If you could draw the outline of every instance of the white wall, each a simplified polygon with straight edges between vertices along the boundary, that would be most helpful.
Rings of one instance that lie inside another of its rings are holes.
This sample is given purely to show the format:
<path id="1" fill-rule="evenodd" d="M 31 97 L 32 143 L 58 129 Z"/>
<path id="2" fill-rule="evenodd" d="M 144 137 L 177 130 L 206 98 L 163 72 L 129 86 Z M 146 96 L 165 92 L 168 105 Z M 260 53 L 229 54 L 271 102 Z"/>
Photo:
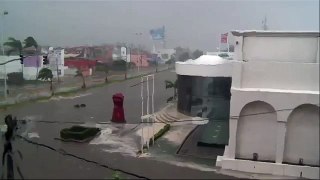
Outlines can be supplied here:
<path id="1" fill-rule="evenodd" d="M 317 61 L 315 62 L 319 63 L 320 59 L 319 61 L 320 48 L 320 36 L 318 39 L 318 44 L 317 57 Z"/>
<path id="2" fill-rule="evenodd" d="M 273 89 L 296 90 L 319 91 L 319 64 L 307 63 L 294 63 L 276 62 L 272 63 L 268 62 L 241 62 L 242 69 L 238 67 L 239 71 L 234 72 L 234 77 L 240 76 L 241 78 L 235 78 L 232 83 L 232 87 L 251 88 L 262 88 Z"/>
<path id="3" fill-rule="evenodd" d="M 48 56 L 49 64 L 48 66 L 52 71 L 54 77 L 57 77 L 57 66 L 58 64 L 58 69 L 60 72 L 59 77 L 63 77 L 64 75 L 64 49 L 56 49 L 50 52 L 49 52 Z"/>
<path id="4" fill-rule="evenodd" d="M 23 67 L 23 78 L 26 80 L 36 80 L 37 78 L 37 68 L 35 67 Z M 42 67 L 39 67 L 38 69 L 38 73 L 40 71 Z"/>
<path id="5" fill-rule="evenodd" d="M 314 105 L 306 104 L 296 108 L 290 115 L 287 122 L 287 129 L 285 145 L 284 156 L 284 162 L 298 164 L 299 158 L 303 158 L 303 163 L 309 165 L 314 165 L 319 166 L 319 157 L 320 159 L 319 152 L 319 107 Z"/>
<path id="6" fill-rule="evenodd" d="M 20 64 L 20 60 L 16 60 L 18 61 L 14 61 L 7 64 L 5 66 L 3 65 L 0 66 L 0 78 L 1 80 L 4 75 L 5 71 L 6 71 L 7 75 L 8 73 L 17 72 L 22 72 L 22 65 Z M 0 56 L 0 63 L 2 63 L 13 59 L 17 59 L 20 57 L 18 56 Z"/>
<path id="7" fill-rule="evenodd" d="M 243 54 L 242 49 L 243 51 L 242 47 L 243 49 L 243 37 L 241 36 L 237 36 L 233 37 L 235 38 L 235 45 L 234 56 L 234 60 L 242 61 L 243 59 Z"/>
<path id="8" fill-rule="evenodd" d="M 292 62 L 296 62 L 315 63 L 316 62 L 318 43 L 318 37 L 244 37 L 243 48 L 243 59 L 247 61 L 273 61 Z"/>
<path id="9" fill-rule="evenodd" d="M 266 103 L 259 101 L 248 103 L 243 109 L 240 114 L 240 118 L 238 119 L 238 123 L 236 141 L 236 158 L 249 159 L 253 159 L 253 153 L 258 153 L 258 160 L 275 161 L 276 153 L 276 141 L 277 117 L 274 111 L 273 107 Z M 252 116 L 251 114 L 261 113 L 262 112 L 274 112 L 274 113 L 265 114 Z"/>
<path id="10" fill-rule="evenodd" d="M 176 67 L 176 73 L 180 75 L 198 76 L 207 77 L 231 77 L 232 75 L 232 64 L 231 62 L 229 63 L 220 64 L 214 65 L 208 65 L 194 64 L 190 64 L 176 63 L 175 69 Z"/>

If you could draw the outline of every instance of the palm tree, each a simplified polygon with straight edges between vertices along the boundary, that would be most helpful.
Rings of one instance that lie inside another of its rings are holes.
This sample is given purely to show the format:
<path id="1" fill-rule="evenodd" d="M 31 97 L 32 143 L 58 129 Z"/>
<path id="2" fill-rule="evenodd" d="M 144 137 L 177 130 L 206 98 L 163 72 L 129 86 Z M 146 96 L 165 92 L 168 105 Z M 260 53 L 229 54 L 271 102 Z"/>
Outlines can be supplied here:
<path id="1" fill-rule="evenodd" d="M 25 45 L 23 46 L 21 42 L 21 41 L 16 39 L 12 37 L 9 37 L 7 42 L 4 43 L 4 47 L 5 46 L 11 47 L 10 48 L 7 52 L 8 57 L 12 52 L 19 52 L 17 53 L 22 54 L 24 48 L 35 47 L 36 51 L 38 48 L 38 44 L 32 36 L 30 36 L 26 38 L 23 43 Z"/>
<path id="2" fill-rule="evenodd" d="M 54 94 L 53 89 L 53 75 L 51 70 L 47 68 L 42 68 L 39 73 L 37 79 L 48 81 L 50 81 L 50 90 L 52 91 L 52 95 Z"/>
<path id="3" fill-rule="evenodd" d="M 75 78 L 76 77 L 80 76 L 82 78 L 83 84 L 81 88 L 85 89 L 86 87 L 85 78 L 83 74 L 82 70 L 78 69 L 76 72 Z"/>
<path id="4" fill-rule="evenodd" d="M 175 99 L 176 99 L 177 95 L 177 80 L 174 81 L 174 82 L 167 80 L 165 80 L 165 83 L 166 89 L 173 88 L 174 92 L 173 96 L 169 97 L 167 100 L 167 102 L 171 101 Z"/>
<path id="5" fill-rule="evenodd" d="M 21 41 L 19 40 L 14 39 L 16 38 L 10 37 L 9 37 L 7 42 L 6 42 L 2 45 L 7 46 L 11 48 L 7 51 L 7 56 L 11 56 L 9 55 L 13 52 L 19 52 L 17 53 L 22 54 L 23 47 Z"/>
<path id="6" fill-rule="evenodd" d="M 24 48 L 32 47 L 32 46 L 36 48 L 37 50 L 38 48 L 38 44 L 32 36 L 27 37 L 24 41 Z"/>
<path id="7" fill-rule="evenodd" d="M 105 83 L 108 83 L 108 81 L 109 67 L 107 65 L 103 64 L 104 65 L 99 66 L 99 70 L 104 72 L 106 77 L 105 78 Z"/>

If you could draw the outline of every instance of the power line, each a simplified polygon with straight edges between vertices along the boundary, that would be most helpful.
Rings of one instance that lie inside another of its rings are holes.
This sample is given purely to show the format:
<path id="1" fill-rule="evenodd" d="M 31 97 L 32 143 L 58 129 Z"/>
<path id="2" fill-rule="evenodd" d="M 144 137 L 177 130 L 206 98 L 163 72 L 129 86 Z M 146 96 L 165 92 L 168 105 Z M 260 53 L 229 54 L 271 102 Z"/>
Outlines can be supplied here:
<path id="1" fill-rule="evenodd" d="M 65 156 L 69 156 L 86 162 L 89 163 L 95 164 L 104 168 L 111 169 L 109 170 L 117 171 L 133 176 L 137 178 L 145 179 L 149 179 L 150 178 L 133 173 L 120 169 L 114 168 L 104 164 L 102 164 L 98 162 L 81 157 L 73 154 L 69 153 L 62 149 L 57 149 L 48 145 L 40 143 L 35 142 L 28 139 L 20 135 L 18 135 L 16 136 L 20 138 L 23 140 L 28 143 L 39 146 L 46 148 L 53 151 L 57 152 L 62 155 Z"/>

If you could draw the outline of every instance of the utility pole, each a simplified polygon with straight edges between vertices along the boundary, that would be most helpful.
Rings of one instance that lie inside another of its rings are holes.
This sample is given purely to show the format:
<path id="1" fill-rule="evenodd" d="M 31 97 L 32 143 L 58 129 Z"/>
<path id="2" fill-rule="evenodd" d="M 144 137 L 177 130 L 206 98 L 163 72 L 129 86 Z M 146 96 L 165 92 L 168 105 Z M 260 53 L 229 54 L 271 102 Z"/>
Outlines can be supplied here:
<path id="1" fill-rule="evenodd" d="M 57 76 L 58 84 L 60 82 L 59 75 L 59 71 L 58 58 L 58 54 L 55 52 L 54 52 L 56 60 L 56 66 Z M 59 54 L 60 54 L 60 53 L 59 52 Z"/>
<path id="2" fill-rule="evenodd" d="M 138 44 L 138 74 L 140 71 L 140 67 L 142 63 L 142 61 L 141 63 L 142 58 L 140 54 L 140 47 Z M 138 41 L 141 40 L 138 38 L 142 35 L 141 31 L 140 33 L 136 33 Z"/>
<path id="3" fill-rule="evenodd" d="M 2 31 L 1 35 L 2 43 L 1 48 L 2 46 L 2 53 L 3 57 L 5 55 L 4 48 L 4 39 L 5 23 L 5 18 L 4 20 L 5 15 L 8 15 L 8 12 L 7 11 L 3 11 L 2 13 L 1 11 L 1 17 L 3 18 Z M 4 98 L 7 98 L 7 80 L 6 65 L 4 65 Z"/>

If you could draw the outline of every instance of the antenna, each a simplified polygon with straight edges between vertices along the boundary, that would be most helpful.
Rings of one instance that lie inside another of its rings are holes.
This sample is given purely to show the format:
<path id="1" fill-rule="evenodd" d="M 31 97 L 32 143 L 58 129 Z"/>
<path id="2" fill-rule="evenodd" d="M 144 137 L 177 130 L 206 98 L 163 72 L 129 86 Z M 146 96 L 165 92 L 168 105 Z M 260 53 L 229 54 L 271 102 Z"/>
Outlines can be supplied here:
<path id="1" fill-rule="evenodd" d="M 268 30 L 267 22 L 267 18 L 268 17 L 264 16 L 264 20 L 262 22 L 262 29 L 264 30 Z"/>

